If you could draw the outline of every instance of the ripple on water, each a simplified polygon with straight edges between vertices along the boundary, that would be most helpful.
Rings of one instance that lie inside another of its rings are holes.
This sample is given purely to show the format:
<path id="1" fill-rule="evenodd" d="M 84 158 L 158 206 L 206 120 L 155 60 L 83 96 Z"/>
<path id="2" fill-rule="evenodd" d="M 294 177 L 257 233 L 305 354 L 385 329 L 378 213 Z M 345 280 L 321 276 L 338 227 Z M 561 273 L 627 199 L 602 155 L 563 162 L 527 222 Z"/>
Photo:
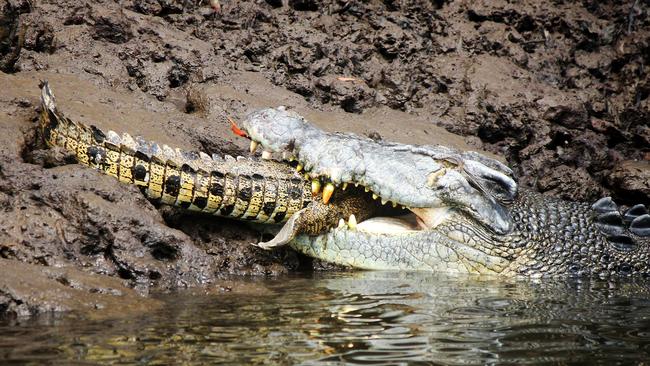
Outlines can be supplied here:
<path id="1" fill-rule="evenodd" d="M 239 364 L 369 365 L 424 364 L 527 364 L 576 362 L 592 364 L 630 363 L 650 359 L 650 286 L 647 282 L 617 282 L 562 280 L 527 281 L 372 272 L 324 275 L 311 278 L 286 278 L 254 282 L 265 291 L 241 294 L 231 293 L 210 296 L 178 293 L 161 297 L 168 305 L 143 317 L 98 322 L 73 320 L 68 317 L 46 318 L 0 325 L 0 358 L 6 363 L 29 363 L 212 364 L 216 363 Z"/>

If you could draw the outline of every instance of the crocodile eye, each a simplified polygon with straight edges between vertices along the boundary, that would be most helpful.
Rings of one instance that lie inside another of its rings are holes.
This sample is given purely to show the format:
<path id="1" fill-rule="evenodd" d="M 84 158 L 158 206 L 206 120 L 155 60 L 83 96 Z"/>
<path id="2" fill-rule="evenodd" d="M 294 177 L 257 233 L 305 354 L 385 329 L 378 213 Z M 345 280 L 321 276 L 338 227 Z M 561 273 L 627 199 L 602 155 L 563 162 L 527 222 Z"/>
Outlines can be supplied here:
<path id="1" fill-rule="evenodd" d="M 632 267 L 630 264 L 626 263 L 621 263 L 618 268 L 619 273 L 624 274 L 628 274 L 632 272 Z"/>

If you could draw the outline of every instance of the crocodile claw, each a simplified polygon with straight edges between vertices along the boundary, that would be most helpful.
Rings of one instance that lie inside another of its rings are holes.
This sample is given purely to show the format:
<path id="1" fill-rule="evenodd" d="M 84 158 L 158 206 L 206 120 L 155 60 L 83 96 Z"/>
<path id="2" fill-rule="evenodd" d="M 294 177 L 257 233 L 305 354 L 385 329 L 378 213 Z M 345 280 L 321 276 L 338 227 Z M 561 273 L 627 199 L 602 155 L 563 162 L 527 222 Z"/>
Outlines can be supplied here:
<path id="1" fill-rule="evenodd" d="M 266 242 L 253 243 L 252 245 L 259 247 L 266 250 L 270 250 L 277 247 L 283 246 L 287 244 L 303 231 L 301 224 L 303 216 L 308 209 L 306 208 L 297 212 L 290 217 L 273 239 Z"/>

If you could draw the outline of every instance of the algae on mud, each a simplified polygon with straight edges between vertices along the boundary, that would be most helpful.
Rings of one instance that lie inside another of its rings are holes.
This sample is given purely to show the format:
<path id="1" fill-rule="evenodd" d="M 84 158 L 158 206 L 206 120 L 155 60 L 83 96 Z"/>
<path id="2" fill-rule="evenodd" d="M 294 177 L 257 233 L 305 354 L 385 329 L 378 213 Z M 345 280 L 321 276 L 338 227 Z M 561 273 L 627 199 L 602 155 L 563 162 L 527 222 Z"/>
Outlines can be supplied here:
<path id="1" fill-rule="evenodd" d="M 545 4 L 542 8 L 532 1 L 522 2 L 354 2 L 223 2 L 219 15 L 197 1 L 130 0 L 125 2 L 8 0 L 0 3 L 0 140 L 0 254 L 2 258 L 43 266 L 74 266 L 86 272 L 118 277 L 141 293 L 218 282 L 224 273 L 254 274 L 275 273 L 319 266 L 288 251 L 266 253 L 246 245 L 258 239 L 258 233 L 234 222 L 189 216 L 150 205 L 135 188 L 116 184 L 110 178 L 75 166 L 59 166 L 67 157 L 46 155 L 32 144 L 39 78 L 52 81 L 63 109 L 74 119 L 187 149 L 236 155 L 244 152 L 243 142 L 230 140 L 225 116 L 242 117 L 247 110 L 286 104 L 326 129 L 359 133 L 407 143 L 450 144 L 461 148 L 484 149 L 504 156 L 520 175 L 520 183 L 551 195 L 587 200 L 612 193 L 618 202 L 650 202 L 650 101 L 648 87 L 650 23 L 648 7 L 644 2 L 601 3 L 596 1 Z M 176 258 L 152 256 L 155 247 L 175 248 Z M 449 134 L 438 126 L 462 135 Z"/>

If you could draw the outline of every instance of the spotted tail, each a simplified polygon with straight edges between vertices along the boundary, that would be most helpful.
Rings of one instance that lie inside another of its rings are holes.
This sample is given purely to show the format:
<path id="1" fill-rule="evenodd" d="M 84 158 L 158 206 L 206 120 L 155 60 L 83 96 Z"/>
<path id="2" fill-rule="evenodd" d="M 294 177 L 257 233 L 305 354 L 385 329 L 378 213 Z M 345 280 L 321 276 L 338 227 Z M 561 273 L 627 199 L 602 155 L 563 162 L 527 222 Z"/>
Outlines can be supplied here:
<path id="1" fill-rule="evenodd" d="M 146 141 L 139 136 L 134 138 L 127 134 L 119 135 L 112 131 L 104 132 L 95 127 L 72 121 L 57 111 L 54 97 L 47 82 L 42 84 L 40 125 L 46 145 L 63 148 L 75 155 L 78 162 L 96 169 L 116 178 L 121 182 L 138 186 L 148 198 L 161 203 L 221 216 L 263 223 L 281 223 L 310 203 L 312 199 L 310 183 L 289 166 L 275 161 L 226 156 L 222 158 L 214 155 L 210 156 L 201 152 L 186 152 L 166 146 Z"/>

